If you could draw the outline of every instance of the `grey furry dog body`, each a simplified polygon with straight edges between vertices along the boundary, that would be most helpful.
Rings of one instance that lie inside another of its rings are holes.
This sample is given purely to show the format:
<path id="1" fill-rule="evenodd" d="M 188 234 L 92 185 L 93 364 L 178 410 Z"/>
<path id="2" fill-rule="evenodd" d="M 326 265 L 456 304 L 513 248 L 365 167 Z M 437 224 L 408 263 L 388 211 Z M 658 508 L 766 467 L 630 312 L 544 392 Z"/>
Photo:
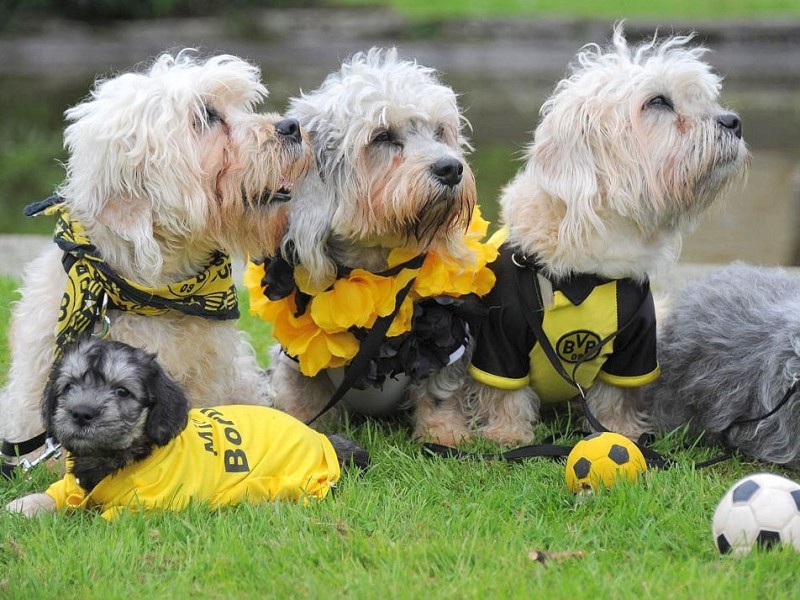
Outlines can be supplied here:
<path id="1" fill-rule="evenodd" d="M 760 460 L 786 465 L 794 469 L 800 468 L 800 396 L 796 395 L 770 417 L 747 423 L 736 423 L 766 415 L 777 405 L 800 375 L 800 280 L 779 269 L 759 268 L 739 263 L 716 271 L 706 278 L 689 284 L 671 308 L 659 336 L 658 352 L 662 370 L 661 378 L 649 388 L 654 421 L 660 430 L 667 432 L 686 425 L 690 436 L 703 436 L 703 443 L 723 445 Z"/>

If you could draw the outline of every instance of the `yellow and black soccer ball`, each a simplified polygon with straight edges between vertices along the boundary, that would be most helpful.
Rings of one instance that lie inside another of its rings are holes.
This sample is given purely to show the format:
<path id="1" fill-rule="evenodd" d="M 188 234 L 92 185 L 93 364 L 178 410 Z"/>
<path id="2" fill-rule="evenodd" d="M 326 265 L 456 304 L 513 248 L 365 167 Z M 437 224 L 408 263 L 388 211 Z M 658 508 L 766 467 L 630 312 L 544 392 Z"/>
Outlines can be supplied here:
<path id="1" fill-rule="evenodd" d="M 589 435 L 577 443 L 567 457 L 565 476 L 567 487 L 574 493 L 612 487 L 617 480 L 624 479 L 635 481 L 647 468 L 646 462 L 639 448 L 630 440 L 621 434 L 610 432 L 603 432 Z"/>

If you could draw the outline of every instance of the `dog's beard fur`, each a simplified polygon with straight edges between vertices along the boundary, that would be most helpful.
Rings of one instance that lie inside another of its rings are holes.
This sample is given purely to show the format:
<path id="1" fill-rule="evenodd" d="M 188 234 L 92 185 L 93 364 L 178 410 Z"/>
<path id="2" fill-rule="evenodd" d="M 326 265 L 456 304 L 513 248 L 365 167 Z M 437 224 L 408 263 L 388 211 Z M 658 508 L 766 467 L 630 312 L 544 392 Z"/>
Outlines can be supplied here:
<path id="1" fill-rule="evenodd" d="M 426 148 L 434 137 L 433 132 L 420 132 L 420 127 L 409 133 L 420 138 L 416 140 L 406 138 L 403 150 L 404 159 L 395 147 L 399 143 L 368 144 L 359 155 L 353 184 L 355 200 L 341 205 L 334 218 L 333 226 L 337 236 L 357 244 L 362 240 L 380 241 L 385 245 L 413 248 L 423 251 L 435 246 L 446 251 L 448 239 L 458 239 L 467 227 L 476 202 L 475 185 L 471 170 L 467 166 L 461 174 L 461 182 L 453 186 L 445 185 L 432 173 L 431 166 L 435 161 L 431 156 L 437 149 L 432 145 Z M 448 147 L 438 150 L 448 157 L 452 153 Z M 415 142 L 421 147 L 416 153 L 413 146 Z"/>
<path id="2" fill-rule="evenodd" d="M 72 457 L 72 471 L 81 486 L 89 492 L 106 476 L 150 454 L 154 447 L 165 445 L 186 426 L 189 406 L 188 401 L 179 386 L 167 376 L 158 364 L 154 355 L 122 343 L 85 338 L 66 349 L 62 357 L 54 366 L 45 392 L 42 410 L 44 421 L 51 435 L 60 442 Z"/>

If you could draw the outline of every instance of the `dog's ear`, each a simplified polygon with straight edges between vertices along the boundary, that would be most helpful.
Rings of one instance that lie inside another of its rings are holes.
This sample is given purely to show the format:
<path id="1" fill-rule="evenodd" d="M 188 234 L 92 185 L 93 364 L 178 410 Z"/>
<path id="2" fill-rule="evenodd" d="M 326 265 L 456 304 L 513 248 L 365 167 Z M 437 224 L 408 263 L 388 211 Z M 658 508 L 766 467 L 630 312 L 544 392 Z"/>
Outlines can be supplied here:
<path id="1" fill-rule="evenodd" d="M 161 446 L 166 444 L 175 437 L 186 427 L 188 420 L 189 402 L 181 387 L 173 379 L 168 376 L 157 362 L 155 356 L 152 356 L 146 388 L 150 405 L 145 428 L 149 439 L 157 445 Z"/>
<path id="2" fill-rule="evenodd" d="M 336 268 L 328 253 L 328 242 L 336 201 L 334 194 L 323 182 L 315 168 L 294 187 L 292 200 L 293 208 L 288 232 L 283 244 L 283 256 L 292 264 L 303 264 L 315 284 L 325 287 L 335 278 Z"/>
<path id="3" fill-rule="evenodd" d="M 149 199 L 142 197 L 113 196 L 106 199 L 96 216 L 97 220 L 122 239 L 130 243 L 135 250 L 137 263 L 147 272 L 155 272 L 160 270 L 162 262 L 161 250 L 153 235 L 153 221 L 152 208 Z"/>
<path id="4" fill-rule="evenodd" d="M 41 412 L 42 422 L 48 435 L 52 435 L 52 425 L 53 415 L 56 409 L 58 401 L 58 393 L 56 384 L 62 365 L 62 360 L 58 359 L 52 366 L 43 394 L 41 408 Z"/>
<path id="5" fill-rule="evenodd" d="M 132 109 L 118 107 L 100 94 L 98 98 L 78 105 L 67 111 L 67 118 L 74 121 L 65 131 L 65 144 L 69 152 L 68 177 L 58 192 L 68 199 L 73 214 L 83 221 L 95 219 L 112 233 L 131 245 L 140 272 L 154 277 L 162 269 L 163 259 L 160 248 L 154 236 L 154 204 L 153 193 L 159 186 L 152 181 L 153 174 L 164 170 L 155 168 L 150 164 L 157 149 L 145 136 L 148 132 Z M 170 157 L 160 157 L 166 163 L 170 163 Z"/>
<path id="6" fill-rule="evenodd" d="M 596 158 L 589 144 L 593 138 L 588 129 L 593 126 L 587 109 L 574 106 L 562 106 L 563 102 L 547 105 L 542 109 L 548 111 L 537 129 L 534 142 L 529 151 L 529 163 L 536 179 L 547 194 L 564 202 L 566 210 L 562 234 L 579 238 L 589 223 L 602 229 L 602 220 L 596 213 L 599 193 Z"/>

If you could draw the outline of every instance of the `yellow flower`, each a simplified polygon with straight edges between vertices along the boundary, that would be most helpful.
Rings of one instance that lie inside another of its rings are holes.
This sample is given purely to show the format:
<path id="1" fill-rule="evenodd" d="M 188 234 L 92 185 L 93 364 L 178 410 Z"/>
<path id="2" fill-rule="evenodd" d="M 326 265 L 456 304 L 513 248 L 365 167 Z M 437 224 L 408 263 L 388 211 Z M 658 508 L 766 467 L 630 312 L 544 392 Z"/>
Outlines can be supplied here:
<path id="1" fill-rule="evenodd" d="M 502 242 L 501 237 L 495 234 L 486 242 L 482 241 L 488 232 L 488 222 L 482 218 L 479 208 L 476 206 L 467 232 L 463 240 L 472 253 L 474 259 L 468 264 L 460 264 L 450 257 L 434 252 L 428 253 L 415 283 L 414 292 L 419 297 L 431 297 L 445 295 L 457 297 L 471 293 L 483 296 L 493 288 L 495 281 L 495 275 L 487 265 L 496 259 Z"/>
<path id="2" fill-rule="evenodd" d="M 266 308 L 269 301 L 266 297 L 261 286 L 261 281 L 265 273 L 265 269 L 263 264 L 258 264 L 248 261 L 243 274 L 243 283 L 249 294 L 250 305 L 249 312 L 251 316 L 260 316 L 262 319 L 269 320 L 262 314 Z"/>
<path id="3" fill-rule="evenodd" d="M 298 358 L 301 372 L 305 375 L 311 377 L 316 375 L 324 368 L 335 368 L 347 365 L 357 354 L 359 347 L 359 342 L 351 332 L 327 333 L 318 328 L 315 334 L 310 337 L 303 352 L 292 353 L 289 347 L 285 347 L 287 353 Z"/>
<path id="4" fill-rule="evenodd" d="M 386 337 L 395 337 L 404 333 L 411 329 L 414 303 L 411 298 L 407 296 L 404 301 L 386 333 Z"/>
<path id="5" fill-rule="evenodd" d="M 297 265 L 294 270 L 294 278 L 298 288 L 302 292 L 313 297 L 319 295 L 330 287 L 334 282 L 333 280 L 326 282 L 316 283 L 312 280 L 307 268 L 302 265 Z"/>
<path id="6" fill-rule="evenodd" d="M 348 278 L 338 279 L 331 289 L 314 297 L 310 309 L 312 318 L 322 328 L 328 331 L 346 330 L 352 327 L 370 327 L 377 317 L 390 313 L 394 306 L 394 278 L 380 276 L 361 269 L 354 269 Z"/>
<path id="7" fill-rule="evenodd" d="M 473 259 L 466 264 L 461 264 L 448 256 L 429 251 L 420 269 L 402 269 L 397 275 L 383 276 L 355 268 L 348 277 L 341 278 L 324 288 L 311 282 L 308 272 L 301 265 L 295 268 L 295 281 L 299 289 L 312 297 L 304 315 L 296 316 L 295 293 L 276 302 L 265 298 L 261 283 L 264 273 L 264 265 L 248 264 L 243 278 L 250 295 L 250 313 L 273 323 L 273 336 L 289 355 L 297 358 L 303 375 L 313 376 L 323 369 L 348 365 L 358 351 L 360 344 L 350 328 L 371 328 L 378 317 L 389 315 L 394 311 L 397 293 L 416 277 L 411 292 L 402 303 L 387 333 L 388 338 L 401 335 L 411 330 L 415 299 L 442 295 L 459 296 L 471 293 L 486 295 L 494 285 L 495 275 L 486 265 L 496 259 L 499 247 L 506 237 L 502 229 L 485 242 L 488 226 L 477 207 L 462 242 L 472 251 Z M 391 251 L 386 266 L 393 268 L 414 258 L 417 254 L 409 249 L 398 248 Z"/>
<path id="8" fill-rule="evenodd" d="M 358 351 L 359 343 L 353 334 L 347 331 L 328 332 L 319 327 L 308 312 L 296 317 L 295 293 L 288 297 L 277 301 L 268 302 L 259 315 L 266 320 L 273 323 L 272 335 L 281 345 L 287 354 L 298 359 L 301 372 L 307 376 L 315 376 L 321 369 L 347 365 Z"/>

